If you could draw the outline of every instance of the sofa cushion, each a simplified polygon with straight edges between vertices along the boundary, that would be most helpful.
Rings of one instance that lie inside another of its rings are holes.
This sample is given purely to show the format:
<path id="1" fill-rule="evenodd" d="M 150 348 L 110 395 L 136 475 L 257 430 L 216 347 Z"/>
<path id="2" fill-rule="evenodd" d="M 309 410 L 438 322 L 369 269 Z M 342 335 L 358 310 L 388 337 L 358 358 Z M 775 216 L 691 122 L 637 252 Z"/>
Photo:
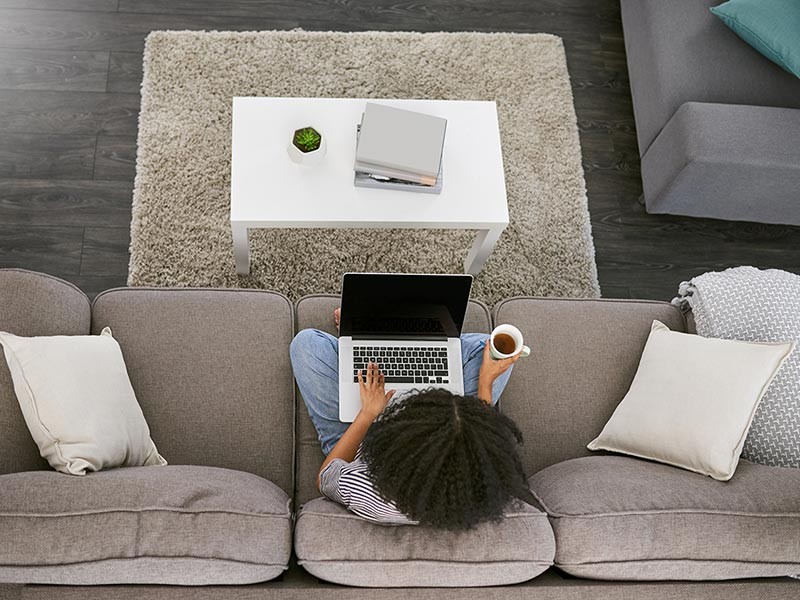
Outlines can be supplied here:
<path id="1" fill-rule="evenodd" d="M 731 0 L 709 9 L 740 37 L 763 55 L 794 75 L 800 77 L 800 13 L 800 4 L 795 0 L 774 0 L 767 2 L 760 0 Z"/>
<path id="2" fill-rule="evenodd" d="M 74 475 L 116 467 L 162 465 L 167 463 L 158 453 L 132 388 L 120 348 L 108 328 L 96 336 L 45 336 L 23 337 L 0 331 L 0 340 L 14 383 L 14 388 L 27 425 L 42 455 L 56 471 Z"/>
<path id="3" fill-rule="evenodd" d="M 317 498 L 305 504 L 298 515 L 295 533 L 295 549 L 300 565 L 320 579 L 347 585 L 366 587 L 456 587 L 501 585 L 522 582 L 533 578 L 551 566 L 555 549 L 552 531 L 545 514 L 535 508 L 521 503 L 509 510 L 506 517 L 498 523 L 484 523 L 469 531 L 457 533 L 411 525 L 389 526 L 372 523 L 352 514 L 340 505 L 325 498 Z"/>
<path id="4" fill-rule="evenodd" d="M 587 446 L 591 450 L 606 450 L 658 461 L 727 481 L 734 475 L 747 432 L 761 398 L 795 346 L 795 342 L 761 343 L 707 337 L 671 331 L 659 321 L 655 321 L 631 387 L 600 434 Z"/>
<path id="5" fill-rule="evenodd" d="M 604 456 L 573 459 L 547 468 L 530 478 L 530 486 L 549 515 L 556 537 L 556 566 L 577 577 L 614 580 L 711 580 L 792 575 L 800 571 L 800 469 L 763 466 L 741 461 L 735 476 L 727 483 L 669 466 L 627 457 Z"/>
<path id="6" fill-rule="evenodd" d="M 123 468 L 92 473 L 80 478 L 53 472 L 34 471 L 0 476 L 0 529 L 4 541 L 0 546 L 0 582 L 74 584 L 126 583 L 195 584 L 242 584 L 273 579 L 287 567 L 291 549 L 291 516 L 289 498 L 278 486 L 255 475 L 220 468 L 189 466 Z M 204 565 L 204 570 L 186 567 Z"/>

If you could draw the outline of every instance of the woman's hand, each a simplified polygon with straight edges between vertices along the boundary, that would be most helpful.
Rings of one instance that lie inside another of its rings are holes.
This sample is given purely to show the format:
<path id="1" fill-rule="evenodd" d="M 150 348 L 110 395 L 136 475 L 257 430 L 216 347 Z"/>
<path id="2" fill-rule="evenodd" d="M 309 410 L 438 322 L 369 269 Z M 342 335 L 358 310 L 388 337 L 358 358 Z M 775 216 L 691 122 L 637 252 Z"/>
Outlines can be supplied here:
<path id="1" fill-rule="evenodd" d="M 334 459 L 341 459 L 347 462 L 353 461 L 359 447 L 372 423 L 395 393 L 395 390 L 384 392 L 384 376 L 380 371 L 376 363 L 369 363 L 366 373 L 359 372 L 358 378 L 362 408 L 354 421 L 348 428 L 322 463 L 317 479 L 317 487 L 320 487 L 320 475 Z"/>
<path id="2" fill-rule="evenodd" d="M 396 390 L 385 391 L 385 378 L 382 372 L 378 368 L 377 364 L 370 362 L 367 367 L 366 373 L 359 371 L 358 378 L 362 406 L 361 413 L 373 420 L 381 413 L 391 398 L 395 394 Z"/>
<path id="3" fill-rule="evenodd" d="M 478 397 L 491 405 L 492 399 L 492 385 L 497 378 L 508 370 L 521 356 L 519 352 L 515 355 L 506 359 L 496 360 L 491 357 L 490 340 L 487 340 L 484 348 L 482 362 L 479 373 Z"/>

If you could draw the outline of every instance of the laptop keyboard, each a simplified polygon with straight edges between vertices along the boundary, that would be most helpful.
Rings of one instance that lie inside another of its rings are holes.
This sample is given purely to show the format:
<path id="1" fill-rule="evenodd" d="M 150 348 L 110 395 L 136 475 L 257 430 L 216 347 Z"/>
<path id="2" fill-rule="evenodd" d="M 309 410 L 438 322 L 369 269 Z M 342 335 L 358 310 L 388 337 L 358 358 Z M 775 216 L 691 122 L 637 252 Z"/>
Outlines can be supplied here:
<path id="1" fill-rule="evenodd" d="M 418 347 L 408 346 L 399 347 L 383 346 L 353 345 L 354 375 L 353 381 L 358 383 L 358 371 L 365 371 L 370 362 L 376 363 L 384 375 L 386 383 L 443 384 L 449 383 L 449 368 L 447 352 L 447 347 L 422 346 Z"/>

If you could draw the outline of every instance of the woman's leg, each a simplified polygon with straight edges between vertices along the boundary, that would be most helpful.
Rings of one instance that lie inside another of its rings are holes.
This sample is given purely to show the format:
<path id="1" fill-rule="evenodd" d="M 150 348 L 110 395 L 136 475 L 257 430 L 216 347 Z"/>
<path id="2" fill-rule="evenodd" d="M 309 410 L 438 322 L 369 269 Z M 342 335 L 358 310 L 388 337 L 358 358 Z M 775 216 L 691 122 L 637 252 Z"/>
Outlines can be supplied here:
<path id="1" fill-rule="evenodd" d="M 299 332 L 292 341 L 290 347 L 290 356 L 295 379 L 321 443 L 323 453 L 327 456 L 349 425 L 339 421 L 339 402 L 338 339 L 330 334 L 314 329 L 306 329 Z"/>
<path id="2" fill-rule="evenodd" d="M 475 333 L 461 334 L 461 341 L 465 395 L 477 396 L 479 373 L 483 358 L 484 347 L 489 338 L 489 334 Z M 496 405 L 510 377 L 513 366 L 495 380 L 492 387 L 492 404 Z"/>

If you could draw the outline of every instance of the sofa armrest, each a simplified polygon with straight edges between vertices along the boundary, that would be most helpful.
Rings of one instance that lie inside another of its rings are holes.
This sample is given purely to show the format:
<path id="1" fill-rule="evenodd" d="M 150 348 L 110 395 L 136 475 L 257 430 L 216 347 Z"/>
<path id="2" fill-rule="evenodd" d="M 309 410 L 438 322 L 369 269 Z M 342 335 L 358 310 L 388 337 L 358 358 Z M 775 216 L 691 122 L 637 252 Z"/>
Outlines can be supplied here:
<path id="1" fill-rule="evenodd" d="M 663 129 L 642 158 L 642 176 L 648 212 L 737 220 L 800 225 L 800 109 L 689 102 L 681 106 Z"/>
<path id="2" fill-rule="evenodd" d="M 0 269 L 0 330 L 23 336 L 60 335 L 84 335 L 89 333 L 90 323 L 90 304 L 85 294 L 72 284 L 48 275 L 20 269 Z M 8 367 L 0 349 L 0 474 L 50 468 L 42 458 L 30 435 L 19 408 Z"/>

